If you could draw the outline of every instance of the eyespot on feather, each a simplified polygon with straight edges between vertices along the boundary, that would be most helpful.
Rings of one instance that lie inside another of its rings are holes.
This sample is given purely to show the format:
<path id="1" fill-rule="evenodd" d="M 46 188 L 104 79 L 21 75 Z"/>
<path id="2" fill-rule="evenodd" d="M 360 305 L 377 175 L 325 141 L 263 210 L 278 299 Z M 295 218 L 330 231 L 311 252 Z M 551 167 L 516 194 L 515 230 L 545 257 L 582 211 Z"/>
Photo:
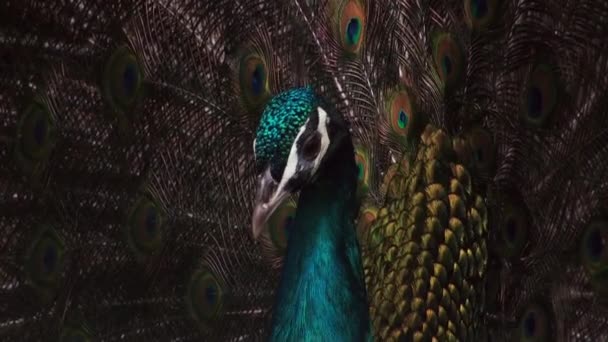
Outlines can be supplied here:
<path id="1" fill-rule="evenodd" d="M 39 227 L 36 235 L 27 251 L 25 259 L 25 272 L 33 287 L 44 300 L 51 298 L 60 284 L 64 267 L 65 245 L 56 232 L 51 227 L 43 225 Z"/>
<path id="2" fill-rule="evenodd" d="M 356 0 L 352 0 L 348 1 L 344 1 L 337 9 L 335 16 L 335 20 L 338 27 L 336 31 L 342 48 L 349 54 L 357 54 L 359 53 L 364 42 L 366 27 L 366 16 L 364 4 Z"/>
<path id="3" fill-rule="evenodd" d="M 450 89 L 458 85 L 462 80 L 464 69 L 465 58 L 463 49 L 459 42 L 454 38 L 452 34 L 444 32 L 434 34 L 432 42 L 433 42 L 432 51 L 435 64 L 435 68 L 446 89 Z"/>
<path id="4" fill-rule="evenodd" d="M 499 224 L 500 235 L 499 236 L 499 253 L 508 258 L 520 256 L 527 242 L 530 226 L 530 220 L 526 209 L 522 205 L 522 204 L 515 201 L 509 201 L 504 205 L 503 212 L 503 216 Z"/>
<path id="5" fill-rule="evenodd" d="M 390 128 L 393 135 L 397 136 L 404 140 L 410 140 L 414 138 L 418 132 L 417 127 L 419 127 L 419 118 L 413 101 L 410 96 L 409 92 L 405 89 L 401 88 L 394 91 L 388 99 L 385 111 Z"/>
<path id="6" fill-rule="evenodd" d="M 557 73 L 550 64 L 541 63 L 534 66 L 528 77 L 523 94 L 522 103 L 522 111 L 524 120 L 530 125 L 538 127 L 544 125 L 556 109 L 559 95 L 558 78 Z"/>
<path id="7" fill-rule="evenodd" d="M 593 283 L 596 288 L 600 289 L 602 293 L 608 293 L 604 288 L 607 283 L 608 279 L 608 221 L 604 219 L 596 219 L 588 225 L 583 234 L 580 244 L 580 251 L 582 262 Z"/>
<path id="8" fill-rule="evenodd" d="M 115 111 L 122 112 L 127 111 L 136 101 L 141 93 L 143 80 L 143 71 L 136 55 L 126 46 L 120 46 L 111 55 L 105 65 L 102 78 L 102 90 L 105 99 Z"/>
<path id="9" fill-rule="evenodd" d="M 16 128 L 14 148 L 14 156 L 16 163 L 24 173 L 34 176 L 41 171 L 55 147 L 57 139 L 56 126 L 55 120 L 49 108 L 43 103 L 37 100 L 33 100 L 25 108 L 20 117 Z"/>
<path id="10" fill-rule="evenodd" d="M 531 304 L 524 311 L 519 320 L 518 329 L 520 341 L 535 342 L 551 341 L 552 319 L 551 315 L 544 306 L 537 304 Z"/>
<path id="11" fill-rule="evenodd" d="M 18 146 L 18 150 L 26 159 L 37 161 L 47 158 L 54 146 L 55 138 L 55 123 L 51 114 L 47 107 L 41 103 L 35 101 L 26 108 L 21 117 L 18 124 L 17 136 Z"/>
<path id="12" fill-rule="evenodd" d="M 194 272 L 190 279 L 186 299 L 186 305 L 191 316 L 196 322 L 205 326 L 210 322 L 218 318 L 222 311 L 224 303 L 225 289 L 224 283 L 207 267 L 204 267 Z"/>
<path id="13" fill-rule="evenodd" d="M 242 56 L 239 63 L 238 77 L 239 81 L 239 88 L 242 101 L 247 110 L 254 111 L 260 111 L 270 97 L 268 70 L 267 64 L 262 55 L 256 52 L 250 52 Z"/>
<path id="14" fill-rule="evenodd" d="M 296 203 L 293 199 L 288 199 L 281 204 L 270 217 L 267 224 L 268 231 L 273 244 L 279 251 L 284 252 L 287 247 L 288 236 L 295 217 L 296 207 Z"/>
<path id="15" fill-rule="evenodd" d="M 468 134 L 468 141 L 470 148 L 471 156 L 471 160 L 475 169 L 479 172 L 486 175 L 491 173 L 493 169 L 495 161 L 495 155 L 496 153 L 493 139 L 489 132 L 484 128 L 480 126 L 474 126 Z"/>
<path id="16" fill-rule="evenodd" d="M 496 18 L 499 11 L 500 0 L 464 0 L 464 8 L 466 17 L 466 21 L 469 27 L 469 28 L 480 31 L 486 29 L 495 23 Z"/>
<path id="17" fill-rule="evenodd" d="M 164 236 L 164 215 L 157 203 L 145 195 L 138 199 L 132 207 L 129 214 L 126 227 L 127 229 L 127 238 L 130 245 L 139 257 L 154 255 L 158 253 L 162 247 Z"/>

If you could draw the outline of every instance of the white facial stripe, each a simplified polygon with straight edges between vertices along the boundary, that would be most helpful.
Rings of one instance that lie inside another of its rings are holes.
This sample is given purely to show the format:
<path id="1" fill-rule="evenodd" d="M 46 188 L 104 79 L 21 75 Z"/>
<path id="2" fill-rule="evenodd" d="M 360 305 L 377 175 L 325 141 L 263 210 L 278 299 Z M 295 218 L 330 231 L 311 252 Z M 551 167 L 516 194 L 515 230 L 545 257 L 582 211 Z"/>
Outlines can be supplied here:
<path id="1" fill-rule="evenodd" d="M 296 168 L 298 163 L 297 148 L 297 142 L 304 131 L 309 121 L 309 118 L 305 123 L 300 129 L 291 147 L 288 159 L 280 182 L 275 192 L 271 201 L 271 202 L 275 201 L 278 194 L 282 193 L 284 188 L 286 184 L 296 172 Z"/>
<path id="2" fill-rule="evenodd" d="M 320 165 L 321 161 L 328 149 L 330 141 L 327 130 L 327 125 L 330 119 L 329 118 L 326 111 L 319 107 L 317 108 L 319 117 L 317 129 L 321 136 L 321 145 L 320 150 L 314 162 L 313 174 L 315 173 Z"/>
<path id="3" fill-rule="evenodd" d="M 275 201 L 278 195 L 283 192 L 284 188 L 289 180 L 293 177 L 297 170 L 298 161 L 297 142 L 305 130 L 309 120 L 308 118 L 300 129 L 291 147 L 287 162 L 280 182 L 270 202 Z M 318 154 L 314 160 L 312 174 L 316 172 L 320 165 L 322 159 L 328 149 L 330 142 L 327 129 L 327 125 L 330 119 L 329 118 L 326 111 L 319 107 L 318 108 L 318 123 L 317 130 L 320 134 L 321 138 L 321 146 Z"/>

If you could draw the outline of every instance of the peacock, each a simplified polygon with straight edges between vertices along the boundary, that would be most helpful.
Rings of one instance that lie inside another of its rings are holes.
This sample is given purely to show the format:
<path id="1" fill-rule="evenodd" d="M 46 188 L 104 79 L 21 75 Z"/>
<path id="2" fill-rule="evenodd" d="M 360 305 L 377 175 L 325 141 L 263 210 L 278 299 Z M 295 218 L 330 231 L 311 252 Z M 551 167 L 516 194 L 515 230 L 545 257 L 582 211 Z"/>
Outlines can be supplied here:
<path id="1" fill-rule="evenodd" d="M 62 0 L 4 0 L 0 8 L 0 340 L 11 341 L 608 341 L 608 147 L 608 2 L 599 0 Z"/>

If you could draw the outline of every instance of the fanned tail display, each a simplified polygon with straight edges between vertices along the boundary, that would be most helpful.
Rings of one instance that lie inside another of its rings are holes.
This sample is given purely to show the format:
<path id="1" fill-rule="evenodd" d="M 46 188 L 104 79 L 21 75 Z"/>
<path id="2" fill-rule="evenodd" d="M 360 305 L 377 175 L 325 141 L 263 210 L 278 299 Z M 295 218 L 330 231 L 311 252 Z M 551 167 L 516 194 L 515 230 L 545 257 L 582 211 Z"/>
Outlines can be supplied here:
<path id="1" fill-rule="evenodd" d="M 344 340 L 364 335 L 379 341 L 608 341 L 608 201 L 608 2 L 601 0 L 426 0 L 214 0 L 107 0 L 45 1 L 21 0 L 0 3 L 0 339 L 8 341 L 177 340 L 229 341 L 254 340 Z M 364 298 L 365 310 L 330 291 L 331 282 L 305 280 L 322 273 L 319 264 L 305 264 L 315 247 L 332 249 L 302 232 L 343 223 L 345 233 L 335 233 L 341 257 L 318 257 L 338 278 L 351 279 L 352 298 Z M 284 307 L 307 286 L 315 283 L 311 303 L 333 303 L 335 317 L 325 323 L 313 321 L 319 307 L 291 305 L 313 317 L 281 329 Z M 255 231 L 260 179 L 293 189 L 267 216 L 260 232 Z M 345 198 L 333 194 L 333 177 L 353 162 L 356 189 L 343 176 Z M 323 323 L 346 328 L 369 319 L 370 326 L 324 335 Z M 343 128 L 348 143 L 336 147 L 337 131 Z M 298 330 L 298 323 L 311 329 L 307 334 Z"/>

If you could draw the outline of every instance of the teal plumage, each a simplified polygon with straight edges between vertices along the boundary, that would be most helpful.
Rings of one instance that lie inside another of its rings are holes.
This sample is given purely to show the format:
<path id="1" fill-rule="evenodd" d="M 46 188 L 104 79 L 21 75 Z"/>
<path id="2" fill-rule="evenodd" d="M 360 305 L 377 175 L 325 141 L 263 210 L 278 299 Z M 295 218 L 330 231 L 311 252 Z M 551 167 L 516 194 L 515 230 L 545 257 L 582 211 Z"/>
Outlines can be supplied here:
<path id="1" fill-rule="evenodd" d="M 351 156 L 351 160 L 334 160 L 326 167 L 332 169 L 319 175 L 318 182 L 314 187 L 303 190 L 299 198 L 299 205 L 291 229 L 275 306 L 271 340 L 276 341 L 294 340 L 305 341 L 316 341 L 323 340 L 346 341 L 362 340 L 370 333 L 368 307 L 359 248 L 356 238 L 353 222 L 357 209 L 353 200 L 356 190 L 355 166 Z M 344 147 L 347 156 L 352 154 L 352 145 Z M 346 311 L 350 315 L 341 315 Z"/>
<path id="2" fill-rule="evenodd" d="M 343 121 L 333 113 L 327 115 L 327 121 L 315 112 L 323 105 L 312 89 L 307 87 L 287 91 L 276 96 L 268 104 L 260 119 L 255 142 L 256 163 L 263 168 L 267 167 L 271 173 L 270 177 L 278 184 L 282 174 L 287 173 L 294 154 L 302 148 L 305 159 L 309 138 L 300 138 L 328 121 L 328 129 L 341 130 L 342 137 L 337 133 L 328 133 L 328 137 L 336 140 L 313 185 L 302 189 L 297 210 L 289 231 L 286 253 L 277 294 L 271 331 L 271 341 L 295 340 L 312 341 L 329 339 L 337 341 L 365 340 L 371 336 L 367 297 L 365 289 L 361 257 L 353 223 L 358 209 L 356 201 L 357 171 L 353 157 L 354 151 L 346 126 L 338 124 Z M 298 173 L 307 171 L 308 164 L 298 162 L 293 179 L 302 184 L 306 179 L 297 177 Z M 301 139 L 293 147 L 283 142 Z M 352 312 L 348 317 L 340 312 Z M 311 175 L 306 172 L 303 177 Z"/>
<path id="3" fill-rule="evenodd" d="M 606 198 L 608 58 L 608 4 L 601 0 L 305 0 L 172 0 L 110 0 L 44 1 L 0 1 L 0 341 L 82 340 L 87 341 L 324 341 L 601 341 L 608 340 Z"/>

